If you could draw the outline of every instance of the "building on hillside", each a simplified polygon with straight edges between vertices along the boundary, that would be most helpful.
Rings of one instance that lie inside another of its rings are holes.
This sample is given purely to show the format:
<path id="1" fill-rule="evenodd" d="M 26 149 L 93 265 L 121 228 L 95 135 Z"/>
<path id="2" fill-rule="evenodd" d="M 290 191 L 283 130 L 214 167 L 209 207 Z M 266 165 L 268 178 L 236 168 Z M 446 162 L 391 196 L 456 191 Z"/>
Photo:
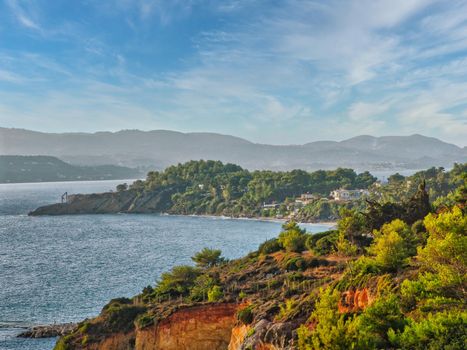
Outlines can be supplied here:
<path id="1" fill-rule="evenodd" d="M 332 191 L 330 195 L 334 200 L 339 201 L 348 201 L 357 200 L 365 196 L 369 196 L 369 191 L 364 189 L 351 190 L 343 189 L 338 189 L 333 191 Z"/>
<path id="2" fill-rule="evenodd" d="M 281 205 L 276 203 L 271 203 L 269 204 L 263 203 L 263 209 L 275 209 L 279 207 Z"/>
<path id="3" fill-rule="evenodd" d="M 306 205 L 310 203 L 315 200 L 319 199 L 317 196 L 309 193 L 305 193 L 300 196 L 300 197 L 295 199 L 295 205 L 299 207 Z"/>

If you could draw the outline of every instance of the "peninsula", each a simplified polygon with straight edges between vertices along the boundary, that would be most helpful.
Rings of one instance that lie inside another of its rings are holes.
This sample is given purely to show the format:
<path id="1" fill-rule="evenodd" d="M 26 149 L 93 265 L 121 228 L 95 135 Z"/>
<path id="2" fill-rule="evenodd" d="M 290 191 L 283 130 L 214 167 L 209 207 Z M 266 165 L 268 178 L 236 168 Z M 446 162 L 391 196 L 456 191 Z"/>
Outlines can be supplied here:
<path id="1" fill-rule="evenodd" d="M 233 164 L 225 164 L 219 161 L 201 161 L 189 162 L 169 167 L 162 172 L 154 171 L 148 173 L 146 180 L 138 180 L 130 184 L 121 184 L 112 192 L 93 194 L 70 194 L 63 202 L 41 207 L 31 212 L 31 216 L 44 215 L 94 214 L 119 213 L 164 213 L 180 215 L 215 215 L 231 217 L 292 219 L 302 222 L 334 221 L 341 217 L 343 210 L 365 210 L 369 201 L 382 200 L 398 200 L 416 193 L 418 183 L 424 179 L 430 187 L 430 199 L 445 195 L 454 188 L 453 177 L 465 170 L 465 165 L 457 165 L 449 172 L 445 172 L 443 168 L 432 168 L 407 177 L 397 174 L 389 177 L 389 183 L 382 184 L 368 172 L 358 174 L 352 169 L 321 170 L 313 172 L 294 170 L 285 172 L 259 171 L 251 172 Z"/>

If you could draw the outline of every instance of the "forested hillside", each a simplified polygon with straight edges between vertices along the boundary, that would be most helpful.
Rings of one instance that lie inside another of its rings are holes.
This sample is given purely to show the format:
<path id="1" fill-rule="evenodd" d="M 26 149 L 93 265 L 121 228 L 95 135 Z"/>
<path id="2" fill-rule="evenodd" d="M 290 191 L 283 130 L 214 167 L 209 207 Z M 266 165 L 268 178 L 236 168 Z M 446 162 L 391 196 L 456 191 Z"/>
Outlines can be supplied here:
<path id="1" fill-rule="evenodd" d="M 259 171 L 251 172 L 233 164 L 224 164 L 218 161 L 191 161 L 186 163 L 169 167 L 162 172 L 149 172 L 145 181 L 139 180 L 128 186 L 124 185 L 119 186 L 118 190 L 134 191 L 141 194 L 169 189 L 173 191 L 167 212 L 175 214 L 208 214 L 234 216 L 274 216 L 280 213 L 285 214 L 289 212 L 288 205 L 293 205 L 295 198 L 304 193 L 314 194 L 318 197 L 328 197 L 332 189 L 345 188 L 351 189 L 360 188 L 366 189 L 377 180 L 368 172 L 357 174 L 354 170 L 341 168 L 330 171 L 321 170 L 313 172 L 308 172 L 301 170 L 295 170 L 287 172 Z M 263 209 L 266 203 L 274 203 L 278 204 L 277 210 Z"/>
<path id="2" fill-rule="evenodd" d="M 328 220 L 335 220 L 341 216 L 342 209 L 364 210 L 368 205 L 368 200 L 376 200 L 382 202 L 407 200 L 417 191 L 418 185 L 424 180 L 431 200 L 436 202 L 437 198 L 445 195 L 462 182 L 461 175 L 467 171 L 467 165 L 455 164 L 453 169 L 447 173 L 443 168 L 432 168 L 407 177 L 396 174 L 390 177 L 388 184 L 380 184 L 368 171 L 358 174 L 352 169 L 339 168 L 335 170 L 308 172 L 301 170 L 294 170 L 289 172 L 255 171 L 251 172 L 233 164 L 226 164 L 216 161 L 193 161 L 169 167 L 163 172 L 149 172 L 145 181 L 139 180 L 128 186 L 123 184 L 117 188 L 121 191 L 137 192 L 140 197 L 148 193 L 168 190 L 172 193 L 166 207 L 169 214 L 200 214 L 257 217 L 285 217 L 293 215 L 296 220 L 304 222 Z M 349 189 L 368 189 L 369 195 L 356 200 L 344 202 L 329 200 L 330 192 L 338 188 Z M 314 195 L 315 200 L 309 200 L 304 207 L 296 203 L 296 198 L 305 193 Z M 271 202 L 275 205 L 268 206 Z"/>

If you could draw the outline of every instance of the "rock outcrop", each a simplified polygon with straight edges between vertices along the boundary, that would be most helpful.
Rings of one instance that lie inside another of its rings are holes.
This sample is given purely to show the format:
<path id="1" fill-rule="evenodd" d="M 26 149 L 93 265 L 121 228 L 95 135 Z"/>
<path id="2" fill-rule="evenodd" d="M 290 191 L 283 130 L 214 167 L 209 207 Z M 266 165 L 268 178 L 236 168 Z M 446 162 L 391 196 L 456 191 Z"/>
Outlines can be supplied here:
<path id="1" fill-rule="evenodd" d="M 66 203 L 57 203 L 40 207 L 29 213 L 30 216 L 51 215 L 88 214 L 128 213 L 158 213 L 163 212 L 168 209 L 171 204 L 171 196 L 175 191 L 174 187 L 161 190 L 141 193 L 132 190 L 117 192 L 110 192 L 90 194 L 81 194 L 69 195 Z"/>
<path id="2" fill-rule="evenodd" d="M 356 312 L 361 311 L 371 304 L 374 298 L 370 294 L 368 288 L 362 288 L 364 289 L 349 290 L 342 293 L 338 305 L 338 309 L 340 313 Z"/>
<path id="3" fill-rule="evenodd" d="M 19 334 L 17 337 L 26 338 L 47 338 L 51 337 L 64 336 L 74 331 L 77 325 L 74 323 L 66 323 L 64 324 L 40 325 L 32 327 L 25 331 Z"/>
<path id="4" fill-rule="evenodd" d="M 148 287 L 140 294 L 131 299 L 119 298 L 111 300 L 95 318 L 83 321 L 71 335 L 59 339 L 57 350 L 191 350 L 296 350 L 298 338 L 297 329 L 307 321 L 313 309 L 318 289 L 339 278 L 341 267 L 324 258 L 318 260 L 308 252 L 290 254 L 286 252 L 281 253 L 261 254 L 254 252 L 242 258 L 234 260 L 199 271 L 209 281 L 213 281 L 222 288 L 221 300 L 215 301 L 195 300 L 195 295 L 177 295 L 175 290 L 172 296 L 157 293 L 154 289 Z M 289 270 L 285 261 L 302 258 L 302 271 Z M 317 278 L 325 272 L 328 279 Z M 198 277 L 194 281 L 204 281 Z"/>
<path id="5" fill-rule="evenodd" d="M 236 303 L 225 304 L 205 305 L 183 309 L 180 310 L 155 325 L 136 331 L 136 337 L 135 350 L 203 350 L 207 349 L 214 350 L 224 350 L 228 348 L 231 337 L 232 330 L 235 326 L 236 320 L 235 314 L 238 307 Z"/>

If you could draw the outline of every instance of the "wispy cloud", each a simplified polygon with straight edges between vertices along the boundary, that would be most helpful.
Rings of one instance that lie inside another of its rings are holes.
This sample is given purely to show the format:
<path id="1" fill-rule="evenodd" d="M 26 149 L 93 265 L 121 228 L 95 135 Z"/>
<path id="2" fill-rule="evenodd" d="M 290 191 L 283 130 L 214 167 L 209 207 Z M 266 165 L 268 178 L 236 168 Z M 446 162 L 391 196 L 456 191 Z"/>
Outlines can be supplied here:
<path id="1" fill-rule="evenodd" d="M 34 11 L 30 3 L 25 2 L 21 2 L 17 0 L 5 0 L 16 20 L 23 26 L 27 28 L 37 30 L 41 30 L 40 26 L 37 22 L 34 17 L 38 16 L 32 11 Z"/>

